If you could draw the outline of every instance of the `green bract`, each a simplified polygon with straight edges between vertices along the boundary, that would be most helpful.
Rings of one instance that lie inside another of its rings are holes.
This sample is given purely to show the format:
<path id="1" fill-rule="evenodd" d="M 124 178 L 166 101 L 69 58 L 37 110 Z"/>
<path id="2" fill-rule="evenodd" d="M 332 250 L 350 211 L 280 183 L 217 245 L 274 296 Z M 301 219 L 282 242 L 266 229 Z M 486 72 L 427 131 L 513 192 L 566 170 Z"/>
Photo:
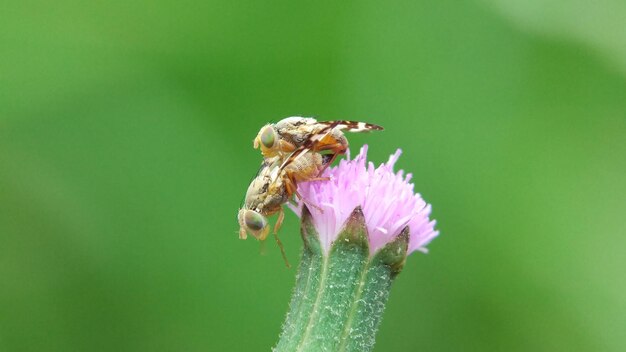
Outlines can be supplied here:
<path id="1" fill-rule="evenodd" d="M 370 351 L 374 345 L 376 332 L 381 319 L 393 279 L 401 270 L 406 259 L 409 235 L 408 227 L 393 241 L 370 257 L 368 235 L 361 207 L 356 208 L 349 217 L 337 239 L 332 245 L 328 255 L 324 255 L 321 249 L 318 233 L 313 224 L 310 212 L 304 207 L 302 213 L 301 231 L 304 244 L 302 259 L 297 275 L 296 286 L 280 339 L 274 351 Z"/>

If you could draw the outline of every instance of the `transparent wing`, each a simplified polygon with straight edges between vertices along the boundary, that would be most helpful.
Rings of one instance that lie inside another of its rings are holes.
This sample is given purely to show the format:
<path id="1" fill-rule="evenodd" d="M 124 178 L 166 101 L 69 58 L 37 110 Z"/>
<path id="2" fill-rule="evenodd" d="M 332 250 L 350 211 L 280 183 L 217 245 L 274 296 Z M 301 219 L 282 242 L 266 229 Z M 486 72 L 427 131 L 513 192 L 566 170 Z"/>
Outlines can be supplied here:
<path id="1" fill-rule="evenodd" d="M 279 172 L 282 172 L 285 168 L 296 160 L 303 155 L 312 150 L 315 150 L 315 147 L 336 127 L 340 125 L 341 121 L 334 121 L 327 124 L 325 123 L 326 126 L 316 133 L 310 136 L 301 146 L 297 148 L 285 159 L 280 167 Z"/>

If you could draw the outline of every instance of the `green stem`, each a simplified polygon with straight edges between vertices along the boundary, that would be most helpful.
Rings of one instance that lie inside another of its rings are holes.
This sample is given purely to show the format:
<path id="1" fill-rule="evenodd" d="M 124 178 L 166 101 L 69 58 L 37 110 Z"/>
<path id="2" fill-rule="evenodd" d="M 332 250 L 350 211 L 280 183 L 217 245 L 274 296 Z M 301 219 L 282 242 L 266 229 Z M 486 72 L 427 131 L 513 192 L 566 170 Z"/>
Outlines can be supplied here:
<path id="1" fill-rule="evenodd" d="M 359 279 L 358 287 L 352 302 L 351 308 L 347 319 L 342 332 L 339 346 L 338 351 L 346 351 L 346 347 L 348 343 L 354 320 L 355 317 L 358 311 L 359 303 L 363 296 L 364 289 L 366 282 L 367 274 L 370 262 L 368 260 L 363 268 L 361 277 Z M 384 300 L 386 301 L 386 297 Z M 384 301 L 383 306 L 384 308 Z"/>
<path id="2" fill-rule="evenodd" d="M 360 208 L 355 209 L 327 255 L 323 251 L 309 213 L 305 207 L 302 218 L 302 235 L 304 242 L 302 258 L 298 271 L 295 288 L 280 338 L 274 352 L 297 351 L 301 352 L 316 351 L 371 351 L 374 345 L 376 332 L 382 317 L 393 279 L 400 272 L 406 256 L 408 237 L 408 231 L 403 232 L 397 239 L 371 257 L 369 251 L 369 243 L 363 216 Z"/>

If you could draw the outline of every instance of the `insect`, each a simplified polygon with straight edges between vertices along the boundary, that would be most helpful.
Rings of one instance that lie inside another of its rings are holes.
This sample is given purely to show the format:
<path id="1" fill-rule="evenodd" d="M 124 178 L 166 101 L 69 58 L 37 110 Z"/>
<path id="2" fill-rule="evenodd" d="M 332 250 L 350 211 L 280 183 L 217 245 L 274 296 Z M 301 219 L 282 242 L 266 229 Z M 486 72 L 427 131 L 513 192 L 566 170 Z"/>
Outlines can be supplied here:
<path id="1" fill-rule="evenodd" d="M 308 204 L 297 191 L 297 183 L 303 182 L 329 179 L 319 176 L 335 159 L 338 155 L 346 153 L 348 142 L 343 133 L 344 130 L 355 132 L 382 130 L 380 126 L 363 122 L 349 121 L 318 121 L 312 118 L 296 117 L 288 117 L 275 124 L 268 124 L 262 128 L 252 144 L 261 150 L 264 160 L 258 173 L 249 186 L 242 206 L 238 214 L 238 221 L 240 226 L 239 237 L 246 240 L 248 232 L 259 240 L 265 240 L 271 231 L 267 217 L 278 213 L 278 218 L 274 227 L 274 236 L 285 262 L 289 266 L 282 244 L 277 235 L 284 219 L 283 205 L 289 201 L 294 194 L 304 202 Z"/>
<path id="2" fill-rule="evenodd" d="M 328 165 L 332 155 L 307 152 L 286 164 L 279 155 L 264 160 L 258 173 L 249 186 L 242 206 L 238 214 L 238 221 L 240 226 L 239 235 L 240 239 L 246 239 L 248 233 L 261 241 L 266 239 L 270 231 L 270 225 L 267 217 L 278 213 L 278 218 L 274 227 L 274 237 L 281 250 L 282 255 L 288 267 L 289 265 L 282 244 L 277 235 L 284 219 L 284 212 L 282 206 L 290 200 L 291 196 L 295 194 L 301 199 L 296 187 L 298 182 L 321 180 L 328 180 L 319 176 L 320 172 Z"/>
<path id="3" fill-rule="evenodd" d="M 262 127 L 253 142 L 254 149 L 260 149 L 265 158 L 280 156 L 284 158 L 291 154 L 292 159 L 300 154 L 311 150 L 315 152 L 329 151 L 332 156 L 331 164 L 337 156 L 345 153 L 348 147 L 348 142 L 342 131 L 357 132 L 364 132 L 384 129 L 380 126 L 364 122 L 342 120 L 332 121 L 318 121 L 312 118 L 294 116 L 285 118 L 274 124 L 268 124 Z M 302 148 L 308 144 L 309 148 Z"/>

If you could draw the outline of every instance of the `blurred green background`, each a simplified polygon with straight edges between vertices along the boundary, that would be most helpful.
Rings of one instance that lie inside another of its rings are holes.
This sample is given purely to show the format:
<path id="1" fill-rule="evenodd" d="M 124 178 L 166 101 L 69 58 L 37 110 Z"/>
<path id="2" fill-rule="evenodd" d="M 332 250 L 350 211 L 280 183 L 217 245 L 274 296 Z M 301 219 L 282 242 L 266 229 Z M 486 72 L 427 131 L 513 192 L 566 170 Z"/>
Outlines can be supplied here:
<path id="1" fill-rule="evenodd" d="M 414 254 L 395 284 L 378 337 L 377 351 L 626 351 L 626 303 L 626 3 L 619 1 L 520 0 L 364 2 L 102 1 L 2 1 L 0 9 L 0 351 L 266 351 L 276 342 L 294 281 L 295 269 L 286 269 L 275 245 L 268 243 L 266 255 L 260 255 L 258 242 L 237 239 L 236 213 L 249 181 L 260 164 L 260 154 L 252 148 L 252 139 L 263 124 L 293 115 L 316 116 L 320 119 L 354 119 L 383 124 L 385 132 L 350 136 L 353 149 L 368 142 L 372 161 L 381 162 L 399 146 L 405 151 L 398 165 L 415 174 L 416 188 L 433 207 L 441 236 L 430 245 L 430 255 Z M 290 260 L 296 263 L 301 245 L 296 217 L 289 213 L 282 234 Z"/>

